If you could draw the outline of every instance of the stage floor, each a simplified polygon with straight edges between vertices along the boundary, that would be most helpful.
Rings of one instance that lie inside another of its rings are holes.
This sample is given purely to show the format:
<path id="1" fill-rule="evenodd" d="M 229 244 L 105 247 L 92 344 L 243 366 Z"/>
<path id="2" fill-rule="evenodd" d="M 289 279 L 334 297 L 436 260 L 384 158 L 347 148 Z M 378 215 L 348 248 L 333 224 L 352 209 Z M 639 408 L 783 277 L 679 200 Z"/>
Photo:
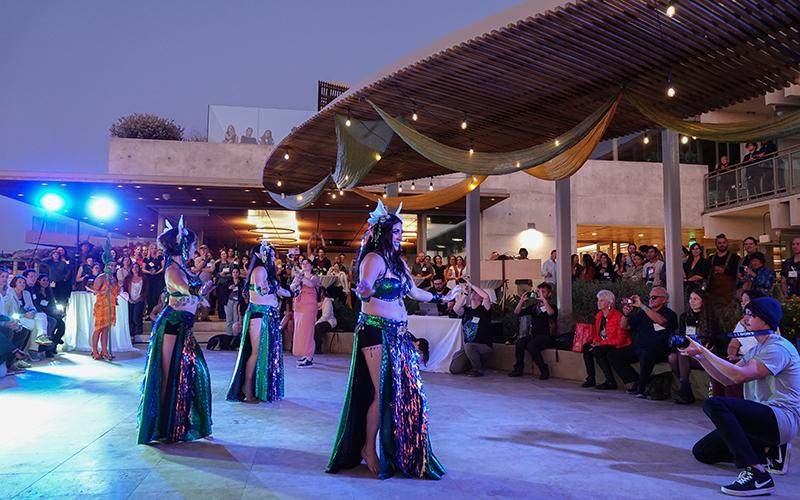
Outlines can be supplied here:
<path id="1" fill-rule="evenodd" d="M 718 486 L 732 482 L 738 472 L 731 466 L 707 466 L 694 461 L 690 447 L 712 427 L 698 404 L 686 407 L 667 402 L 641 401 L 620 391 L 606 392 L 580 388 L 576 381 L 511 379 L 504 373 L 489 372 L 480 380 L 446 374 L 423 373 L 429 406 L 432 448 L 448 472 L 441 481 L 412 480 L 401 477 L 380 481 L 363 466 L 334 475 L 323 474 L 331 449 L 346 388 L 350 357 L 319 355 L 310 369 L 295 369 L 295 356 L 286 356 L 285 399 L 280 403 L 249 405 L 224 401 L 236 352 L 207 352 L 213 386 L 213 441 L 146 446 L 136 445 L 136 420 L 145 350 L 141 344 L 139 353 L 121 353 L 113 363 L 93 361 L 87 353 L 61 354 L 50 364 L 38 363 L 24 375 L 0 379 L 0 443 L 0 498 L 172 499 L 395 498 L 446 499 L 513 498 L 552 499 L 722 499 Z M 776 498 L 796 498 L 800 489 L 800 451 L 796 451 L 788 476 L 775 476 Z M 800 440 L 794 439 L 795 450 L 800 449 Z"/>

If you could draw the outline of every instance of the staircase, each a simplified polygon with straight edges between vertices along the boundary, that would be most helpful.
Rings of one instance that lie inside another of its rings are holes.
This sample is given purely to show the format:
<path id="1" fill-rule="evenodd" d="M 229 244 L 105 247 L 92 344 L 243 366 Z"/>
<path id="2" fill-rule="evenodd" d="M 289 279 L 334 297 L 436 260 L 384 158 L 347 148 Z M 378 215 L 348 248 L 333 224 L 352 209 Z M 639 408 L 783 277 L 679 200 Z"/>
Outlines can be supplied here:
<path id="1" fill-rule="evenodd" d="M 211 337 L 220 334 L 226 334 L 226 322 L 217 318 L 212 315 L 211 321 L 207 322 L 198 321 L 194 323 L 193 333 L 198 343 L 202 344 L 206 344 Z M 135 335 L 135 344 L 145 343 L 149 343 L 153 322 L 145 321 L 143 325 L 143 335 Z"/>

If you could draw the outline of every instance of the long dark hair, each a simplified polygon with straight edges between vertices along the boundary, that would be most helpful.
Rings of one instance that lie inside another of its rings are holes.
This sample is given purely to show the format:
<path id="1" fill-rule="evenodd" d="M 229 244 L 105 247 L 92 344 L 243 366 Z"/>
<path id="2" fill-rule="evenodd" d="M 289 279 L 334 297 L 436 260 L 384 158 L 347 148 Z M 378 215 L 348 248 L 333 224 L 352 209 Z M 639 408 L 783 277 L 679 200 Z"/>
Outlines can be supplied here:
<path id="1" fill-rule="evenodd" d="M 354 282 L 360 282 L 360 265 L 364 258 L 370 253 L 377 253 L 382 257 L 389 271 L 401 279 L 405 278 L 410 280 L 406 264 L 402 257 L 402 249 L 394 250 L 392 240 L 392 230 L 393 226 L 399 223 L 402 225 L 402 220 L 395 215 L 390 214 L 387 218 L 373 227 L 373 234 L 367 237 L 355 262 L 353 270 Z M 374 236 L 378 235 L 377 242 Z"/>
<path id="2" fill-rule="evenodd" d="M 172 257 L 172 256 L 181 255 L 181 251 L 180 244 L 177 238 L 178 234 L 178 228 L 176 227 L 164 231 L 157 238 L 158 243 L 164 251 L 168 259 Z M 185 242 L 187 250 L 196 240 L 196 235 L 191 229 L 186 229 Z"/>
<path id="3" fill-rule="evenodd" d="M 249 255 L 250 264 L 244 281 L 245 283 L 245 287 L 249 286 L 252 273 L 258 267 L 264 267 L 267 272 L 268 284 L 278 286 L 279 282 L 274 262 L 275 256 L 274 249 L 270 249 L 268 252 L 269 257 L 267 264 L 263 261 L 260 254 L 261 250 L 261 245 L 256 245 L 251 248 Z"/>
<path id="4" fill-rule="evenodd" d="M 38 275 L 38 276 L 34 284 L 33 289 L 37 294 L 41 294 L 42 296 L 47 297 L 53 294 L 49 287 L 45 288 L 40 284 L 41 279 L 46 278 L 50 279 L 48 273 L 42 273 Z"/>
<path id="5" fill-rule="evenodd" d="M 692 292 L 702 300 L 702 306 L 699 313 L 695 313 L 691 308 L 688 308 L 686 314 L 687 324 L 690 318 L 696 322 L 698 334 L 700 336 L 710 336 L 716 334 L 717 326 L 718 322 L 711 304 L 711 298 L 709 293 L 703 289 L 697 289 Z"/>

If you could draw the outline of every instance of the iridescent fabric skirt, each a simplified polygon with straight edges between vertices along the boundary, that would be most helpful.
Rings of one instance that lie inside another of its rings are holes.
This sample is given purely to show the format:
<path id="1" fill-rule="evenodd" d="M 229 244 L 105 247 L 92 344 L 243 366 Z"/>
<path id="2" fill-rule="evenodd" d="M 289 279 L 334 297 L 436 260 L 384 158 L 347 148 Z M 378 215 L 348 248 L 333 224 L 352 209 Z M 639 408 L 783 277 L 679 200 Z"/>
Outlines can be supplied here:
<path id="1" fill-rule="evenodd" d="M 379 418 L 378 445 L 380 458 L 379 477 L 383 479 L 390 477 L 396 472 L 401 472 L 410 477 L 434 479 L 439 479 L 445 474 L 445 470 L 433 454 L 428 437 L 427 407 L 418 365 L 418 354 L 407 330 L 407 323 L 360 313 L 353 346 L 358 346 L 358 335 L 365 325 L 379 328 L 383 331 L 380 385 L 379 404 Z M 361 451 L 366 441 L 366 416 L 368 408 L 373 400 L 373 386 L 363 353 L 354 347 L 348 386 L 336 439 L 327 472 L 336 473 L 342 468 L 353 468 L 362 462 Z"/>
<path id="2" fill-rule="evenodd" d="M 257 354 L 257 362 L 253 382 L 252 393 L 259 399 L 270 402 L 280 400 L 284 395 L 282 339 L 280 328 L 280 315 L 277 307 L 250 303 L 243 319 L 243 328 L 239 352 L 229 391 L 227 397 L 227 401 L 243 401 L 245 397 L 242 387 L 244 383 L 246 365 L 249 358 Z M 251 317 L 253 313 L 262 313 L 260 332 L 253 332 L 260 336 L 258 353 L 252 353 L 252 345 L 249 335 Z"/>
<path id="3" fill-rule="evenodd" d="M 155 441 L 190 441 L 211 435 L 211 399 L 210 374 L 201 349 L 191 331 L 196 315 L 183 311 L 178 311 L 168 306 L 162 312 L 154 324 L 148 350 L 138 418 L 138 443 L 143 444 Z M 169 325 L 177 331 L 175 344 L 168 373 L 162 373 L 162 349 L 165 328 Z M 162 377 L 167 377 L 166 396 L 162 406 L 160 395 Z"/>

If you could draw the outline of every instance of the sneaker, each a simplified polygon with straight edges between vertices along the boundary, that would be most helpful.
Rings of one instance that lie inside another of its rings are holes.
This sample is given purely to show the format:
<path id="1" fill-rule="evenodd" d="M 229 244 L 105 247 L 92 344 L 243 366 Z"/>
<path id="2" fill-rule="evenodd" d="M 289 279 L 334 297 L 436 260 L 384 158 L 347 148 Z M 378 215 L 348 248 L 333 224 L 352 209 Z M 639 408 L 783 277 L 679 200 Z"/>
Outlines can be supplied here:
<path id="1" fill-rule="evenodd" d="M 41 360 L 41 355 L 37 352 L 32 351 L 28 351 L 29 359 L 34 362 L 42 361 Z"/>
<path id="2" fill-rule="evenodd" d="M 26 373 L 26 369 L 20 367 L 16 365 L 11 365 L 11 367 L 7 367 L 7 374 L 9 375 L 13 375 L 22 374 Z"/>
<path id="3" fill-rule="evenodd" d="M 636 397 L 640 399 L 645 399 L 647 398 L 646 394 L 642 393 L 638 393 L 637 392 Z"/>
<path id="4" fill-rule="evenodd" d="M 41 335 L 35 339 L 35 343 L 39 345 L 48 346 L 54 345 L 53 344 L 53 342 L 44 335 Z"/>
<path id="5" fill-rule="evenodd" d="M 31 364 L 26 361 L 22 360 L 18 360 L 15 364 L 18 368 L 24 369 L 31 368 L 32 366 L 32 364 Z"/>
<path id="6" fill-rule="evenodd" d="M 721 487 L 721 491 L 726 494 L 734 496 L 754 496 L 771 494 L 775 488 L 774 483 L 769 473 L 759 471 L 749 466 L 739 474 L 736 481 L 731 484 Z"/>
<path id="7" fill-rule="evenodd" d="M 771 450 L 767 458 L 766 470 L 771 474 L 778 475 L 785 475 L 788 469 L 789 462 L 792 448 L 791 443 L 786 443 Z"/>
<path id="8" fill-rule="evenodd" d="M 312 367 L 313 364 L 311 360 L 307 359 L 304 359 L 304 361 L 300 363 L 297 364 L 298 369 L 299 368 L 303 368 Z"/>
<path id="9" fill-rule="evenodd" d="M 638 387 L 634 385 L 634 386 L 629 389 L 626 389 L 626 394 L 638 394 L 639 392 Z"/>
<path id="10" fill-rule="evenodd" d="M 610 383 L 607 381 L 595 387 L 598 390 L 616 390 L 618 386 L 614 383 Z"/>
<path id="11" fill-rule="evenodd" d="M 519 377 L 523 375 L 523 372 L 515 369 L 508 374 L 509 377 Z"/>
<path id="12" fill-rule="evenodd" d="M 591 379 L 592 380 L 587 380 L 582 384 L 581 385 L 582 388 L 588 388 L 595 387 L 596 383 L 595 380 Z"/>
<path id="13" fill-rule="evenodd" d="M 306 361 L 307 359 L 307 357 L 305 356 L 302 357 L 295 361 L 298 365 Z"/>
<path id="14" fill-rule="evenodd" d="M 472 370 L 465 375 L 468 377 L 473 377 L 471 378 L 477 377 L 481 377 L 485 374 L 484 373 L 476 370 Z"/>

